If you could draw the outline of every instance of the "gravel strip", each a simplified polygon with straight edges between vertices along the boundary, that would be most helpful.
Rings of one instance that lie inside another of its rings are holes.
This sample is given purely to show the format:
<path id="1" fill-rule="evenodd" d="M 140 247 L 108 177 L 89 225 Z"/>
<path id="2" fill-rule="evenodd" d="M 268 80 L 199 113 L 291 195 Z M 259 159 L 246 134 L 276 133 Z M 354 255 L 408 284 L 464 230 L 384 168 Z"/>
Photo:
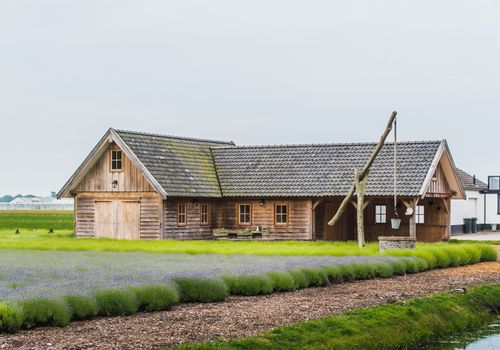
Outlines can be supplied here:
<path id="1" fill-rule="evenodd" d="M 301 321 L 339 314 L 347 310 L 387 303 L 449 290 L 453 288 L 500 282 L 500 263 L 491 262 L 463 267 L 429 271 L 422 273 L 387 279 L 375 279 L 319 288 L 310 288 L 294 292 L 252 297 L 230 297 L 226 302 L 207 304 L 192 304 L 175 306 L 171 311 L 141 314 L 125 317 L 103 318 L 90 321 L 75 322 L 64 328 L 40 328 L 8 335 L 4 334 L 0 335 L 0 349 L 157 349 L 186 342 L 203 342 L 217 338 L 231 338 L 251 336 L 270 330 L 276 327 Z"/>

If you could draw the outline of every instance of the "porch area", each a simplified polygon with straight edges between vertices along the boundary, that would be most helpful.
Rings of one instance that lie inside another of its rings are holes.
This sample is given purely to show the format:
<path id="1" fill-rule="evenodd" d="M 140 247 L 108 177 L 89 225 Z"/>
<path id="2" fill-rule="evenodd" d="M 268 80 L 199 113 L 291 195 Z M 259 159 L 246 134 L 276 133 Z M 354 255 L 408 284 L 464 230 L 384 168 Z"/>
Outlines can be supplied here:
<path id="1" fill-rule="evenodd" d="M 391 220 L 394 216 L 393 209 L 394 205 L 393 199 L 389 197 L 366 197 L 364 207 L 365 238 L 367 242 L 377 241 L 379 236 L 401 236 L 416 237 L 417 241 L 426 242 L 437 242 L 450 238 L 450 197 L 427 197 L 423 199 L 416 197 L 398 198 L 397 207 L 398 216 L 401 220 L 400 228 L 396 230 L 391 228 Z M 336 226 L 332 227 L 327 224 L 339 208 L 343 198 L 339 197 L 318 200 L 313 203 L 313 240 L 342 241 L 357 240 L 357 225 L 356 202 L 352 202 Z M 406 215 L 411 211 L 413 215 Z"/>

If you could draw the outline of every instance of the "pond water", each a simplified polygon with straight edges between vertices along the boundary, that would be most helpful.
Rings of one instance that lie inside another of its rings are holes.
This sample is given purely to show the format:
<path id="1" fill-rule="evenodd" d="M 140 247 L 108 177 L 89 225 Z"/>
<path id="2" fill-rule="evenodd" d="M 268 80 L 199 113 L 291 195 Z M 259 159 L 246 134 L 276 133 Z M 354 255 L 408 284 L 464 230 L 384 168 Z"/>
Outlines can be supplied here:
<path id="1" fill-rule="evenodd" d="M 495 323 L 485 326 L 478 330 L 464 334 L 449 337 L 442 340 L 430 343 L 425 346 L 418 348 L 425 350 L 480 350 L 500 350 L 500 317 Z"/>

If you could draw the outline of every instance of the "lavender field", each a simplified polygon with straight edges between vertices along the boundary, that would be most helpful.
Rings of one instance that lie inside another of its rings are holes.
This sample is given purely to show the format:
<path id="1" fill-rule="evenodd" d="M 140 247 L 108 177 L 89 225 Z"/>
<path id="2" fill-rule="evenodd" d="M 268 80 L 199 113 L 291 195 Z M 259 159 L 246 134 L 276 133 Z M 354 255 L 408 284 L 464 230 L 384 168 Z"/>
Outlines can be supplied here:
<path id="1" fill-rule="evenodd" d="M 169 282 L 173 277 L 182 276 L 213 277 L 230 274 L 237 275 L 245 275 L 276 271 L 284 271 L 307 267 L 316 267 L 357 262 L 361 263 L 387 261 L 399 258 L 394 257 L 373 257 L 367 256 L 345 257 L 319 256 L 264 256 L 200 254 L 195 255 L 136 252 L 53 251 L 43 251 L 0 249 L 0 299 L 21 300 L 36 297 L 55 297 L 73 294 L 90 294 L 97 289 Z"/>

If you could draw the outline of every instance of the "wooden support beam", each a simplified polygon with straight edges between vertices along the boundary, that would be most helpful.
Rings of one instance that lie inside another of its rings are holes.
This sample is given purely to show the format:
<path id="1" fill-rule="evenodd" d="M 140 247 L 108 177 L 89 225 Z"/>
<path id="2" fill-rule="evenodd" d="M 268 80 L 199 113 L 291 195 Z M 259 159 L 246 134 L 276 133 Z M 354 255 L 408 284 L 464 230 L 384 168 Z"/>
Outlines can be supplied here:
<path id="1" fill-rule="evenodd" d="M 363 211 L 372 201 L 372 199 L 367 199 L 366 201 L 365 199 L 363 206 Z"/>
<path id="2" fill-rule="evenodd" d="M 407 208 L 411 208 L 412 210 L 412 215 L 410 216 L 409 223 L 409 237 L 417 238 L 416 237 L 416 232 L 417 228 L 416 221 L 416 206 L 419 200 L 418 196 L 414 198 L 409 201 L 404 201 L 403 199 L 403 202 Z"/>
<path id="3" fill-rule="evenodd" d="M 359 174 L 360 181 L 363 181 L 367 176 L 369 172 L 370 168 L 384 144 L 387 137 L 391 131 L 397 114 L 395 110 L 391 115 L 387 124 L 385 130 L 380 139 L 376 147 L 372 153 L 368 161 L 363 169 Z M 356 178 L 354 182 L 348 191 L 346 196 L 342 202 L 338 210 L 335 215 L 328 223 L 329 226 L 335 226 L 340 219 L 340 218 L 344 213 L 349 203 L 353 198 L 356 191 Z"/>
<path id="4" fill-rule="evenodd" d="M 308 211 L 309 221 L 309 239 L 311 239 L 311 241 L 314 237 L 315 223 L 315 216 L 314 205 L 312 200 L 309 200 L 309 206 L 310 210 Z"/>
<path id="5" fill-rule="evenodd" d="M 362 180 L 359 173 L 356 169 L 355 172 L 356 185 L 357 207 L 357 228 L 358 244 L 360 248 L 364 247 L 365 243 L 364 222 L 364 198 L 366 186 L 367 184 L 368 176 L 365 176 Z"/>
<path id="6" fill-rule="evenodd" d="M 357 207 L 357 202 L 353 200 L 351 200 L 351 203 L 356 210 L 357 210 L 358 206 Z"/>
<path id="7" fill-rule="evenodd" d="M 447 201 L 447 198 L 441 198 L 445 212 L 448 214 L 449 214 L 449 209 Z"/>
<path id="8" fill-rule="evenodd" d="M 313 211 L 315 211 L 318 205 L 319 205 L 323 202 L 322 198 L 321 200 L 316 200 L 313 205 L 312 208 Z"/>
<path id="9" fill-rule="evenodd" d="M 447 215 L 446 216 L 446 237 L 448 240 L 451 236 L 451 214 L 449 208 L 449 199 L 443 199 L 443 200 L 445 203 Z"/>

